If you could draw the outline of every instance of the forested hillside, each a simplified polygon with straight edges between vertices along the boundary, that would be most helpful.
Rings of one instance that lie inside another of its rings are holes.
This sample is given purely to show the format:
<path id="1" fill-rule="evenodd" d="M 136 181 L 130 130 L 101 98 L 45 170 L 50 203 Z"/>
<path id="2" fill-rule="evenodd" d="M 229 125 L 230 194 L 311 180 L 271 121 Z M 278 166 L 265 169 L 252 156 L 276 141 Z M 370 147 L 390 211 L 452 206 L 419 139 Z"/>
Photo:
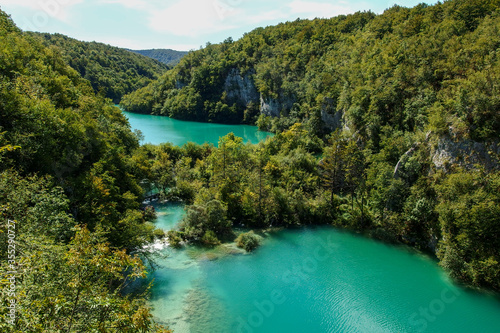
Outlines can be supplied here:
<path id="1" fill-rule="evenodd" d="M 422 4 L 411 9 L 395 6 L 380 15 L 364 12 L 329 19 L 299 20 L 252 31 L 237 41 L 230 40 L 187 54 L 176 67 L 148 86 L 124 97 L 121 104 L 129 111 L 160 114 L 182 119 L 236 123 L 253 123 L 280 134 L 257 147 L 246 147 L 238 137 L 222 137 L 218 149 L 184 157 L 169 146 L 142 148 L 137 152 L 143 161 L 151 157 L 149 177 L 161 188 L 174 188 L 164 194 L 182 197 L 192 202 L 179 237 L 214 244 L 228 236 L 230 226 L 241 224 L 253 227 L 323 223 L 367 231 L 373 236 L 390 241 L 401 242 L 437 255 L 441 264 L 456 278 L 469 284 L 500 290 L 500 173 L 499 169 L 500 107 L 500 0 L 451 0 L 431 6 Z"/>
<path id="2" fill-rule="evenodd" d="M 221 44 L 210 45 L 183 58 L 178 66 L 153 84 L 126 97 L 122 103 L 128 110 L 167 115 L 175 118 L 219 122 L 254 122 L 258 114 L 285 117 L 268 122 L 261 118 L 261 124 L 267 124 L 275 130 L 280 130 L 299 120 L 307 120 L 317 134 L 321 132 L 325 121 L 330 129 L 344 125 L 376 141 L 385 125 L 389 125 L 395 130 L 412 131 L 432 128 L 437 131 L 446 131 L 451 125 L 459 134 L 481 139 L 497 137 L 500 126 L 497 88 L 499 66 L 496 56 L 500 38 L 498 33 L 500 18 L 497 0 L 453 0 L 432 6 L 420 5 L 412 9 L 394 6 L 381 15 L 365 12 L 330 19 L 302 20 L 254 30 L 235 42 L 230 39 Z"/>
<path id="3" fill-rule="evenodd" d="M 0 313 L 0 332 L 144 332 L 163 331 L 152 322 L 144 295 L 122 296 L 123 288 L 135 278 L 145 276 L 145 265 L 130 252 L 153 238 L 153 226 L 144 212 L 139 209 L 143 192 L 136 177 L 137 172 L 132 153 L 139 146 L 138 140 L 120 111 L 102 96 L 95 94 L 90 84 L 66 63 L 60 48 L 45 46 L 37 36 L 21 32 L 4 12 L 0 11 L 0 256 L 2 295 Z"/>
<path id="4" fill-rule="evenodd" d="M 185 51 L 177 51 L 169 49 L 151 49 L 147 50 L 129 50 L 129 51 L 140 54 L 159 61 L 165 64 L 170 65 L 175 65 L 189 52 Z"/>
<path id="5" fill-rule="evenodd" d="M 33 35 L 41 37 L 45 46 L 55 46 L 61 54 L 65 61 L 84 78 L 89 80 L 95 92 L 101 94 L 118 104 L 122 96 L 145 86 L 165 72 L 170 68 L 167 65 L 145 56 L 129 52 L 127 50 L 101 43 L 93 42 L 83 42 L 60 34 L 32 33 Z"/>

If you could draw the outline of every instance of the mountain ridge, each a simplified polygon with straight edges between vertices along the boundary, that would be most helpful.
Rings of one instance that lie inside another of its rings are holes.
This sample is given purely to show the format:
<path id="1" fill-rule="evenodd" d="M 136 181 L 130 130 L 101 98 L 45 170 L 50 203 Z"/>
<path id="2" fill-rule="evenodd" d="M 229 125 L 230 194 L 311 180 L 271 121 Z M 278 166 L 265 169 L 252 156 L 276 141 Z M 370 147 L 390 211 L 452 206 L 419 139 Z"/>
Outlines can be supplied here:
<path id="1" fill-rule="evenodd" d="M 154 59 L 138 54 L 129 52 L 125 49 L 94 41 L 92 42 L 81 41 L 71 37 L 61 34 L 55 34 L 28 32 L 28 34 L 35 36 L 41 39 L 44 45 L 57 47 L 69 65 L 80 73 L 82 77 L 90 81 L 95 92 L 103 94 L 106 97 L 112 99 L 114 103 L 119 103 L 123 95 L 124 95 L 145 86 L 165 72 L 169 70 L 170 67 Z"/>
<path id="2" fill-rule="evenodd" d="M 171 49 L 147 49 L 139 50 L 125 49 L 131 52 L 140 54 L 159 61 L 167 65 L 173 66 L 177 64 L 189 51 L 179 51 Z"/>

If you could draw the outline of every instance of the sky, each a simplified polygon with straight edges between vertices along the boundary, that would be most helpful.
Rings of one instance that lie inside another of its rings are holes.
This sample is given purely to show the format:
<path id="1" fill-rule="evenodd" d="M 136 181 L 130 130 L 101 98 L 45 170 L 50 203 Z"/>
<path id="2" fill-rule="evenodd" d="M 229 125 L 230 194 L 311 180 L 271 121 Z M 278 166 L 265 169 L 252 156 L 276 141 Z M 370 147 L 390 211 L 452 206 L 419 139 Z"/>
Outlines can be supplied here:
<path id="1" fill-rule="evenodd" d="M 60 33 L 80 40 L 101 42 L 115 46 L 133 49 L 167 48 L 185 51 L 198 49 L 208 43 L 219 43 L 230 37 L 237 41 L 245 32 L 249 32 L 258 27 L 263 27 L 297 19 L 325 18 L 367 10 L 380 13 L 396 4 L 407 7 L 412 7 L 422 2 L 430 4 L 438 1 L 424 0 L 297 0 L 290 1 L 279 0 L 0 0 L 0 8 L 12 16 L 15 23 L 23 30 L 56 33 Z"/>

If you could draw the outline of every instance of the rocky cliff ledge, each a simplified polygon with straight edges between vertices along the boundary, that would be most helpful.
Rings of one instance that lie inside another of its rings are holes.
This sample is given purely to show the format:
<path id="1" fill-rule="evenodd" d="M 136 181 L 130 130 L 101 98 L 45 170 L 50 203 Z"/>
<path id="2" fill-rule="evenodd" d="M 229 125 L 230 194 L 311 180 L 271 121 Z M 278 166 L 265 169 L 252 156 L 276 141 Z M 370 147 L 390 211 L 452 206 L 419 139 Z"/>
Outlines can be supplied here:
<path id="1" fill-rule="evenodd" d="M 432 152 L 432 162 L 437 169 L 441 169 L 447 171 L 450 166 L 454 164 L 457 164 L 467 169 L 472 169 L 478 164 L 483 166 L 488 170 L 494 169 L 499 167 L 500 148 L 497 142 L 482 143 L 473 141 L 468 139 L 455 141 L 448 137 L 441 137 Z"/>

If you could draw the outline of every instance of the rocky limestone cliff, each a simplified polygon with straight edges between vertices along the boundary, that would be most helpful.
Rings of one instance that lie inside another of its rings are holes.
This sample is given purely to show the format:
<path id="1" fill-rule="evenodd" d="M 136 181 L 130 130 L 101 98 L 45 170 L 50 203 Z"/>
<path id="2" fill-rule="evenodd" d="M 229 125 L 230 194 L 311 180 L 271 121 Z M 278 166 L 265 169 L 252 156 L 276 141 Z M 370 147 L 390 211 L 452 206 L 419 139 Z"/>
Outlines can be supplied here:
<path id="1" fill-rule="evenodd" d="M 224 84 L 224 89 L 228 100 L 242 104 L 247 105 L 252 102 L 257 105 L 260 105 L 259 109 L 262 114 L 273 117 L 278 117 L 282 114 L 287 115 L 292 106 L 293 106 L 294 100 L 290 98 L 264 98 L 258 91 L 252 78 L 252 72 L 242 75 L 239 69 L 234 68 L 229 71 Z"/>
<path id="2" fill-rule="evenodd" d="M 343 116 L 344 112 L 336 110 L 335 100 L 332 98 L 325 98 L 322 104 L 321 109 L 321 118 L 324 123 L 326 128 L 331 131 L 342 128 L 343 124 Z"/>
<path id="3" fill-rule="evenodd" d="M 229 100 L 236 101 L 244 105 L 247 105 L 251 102 L 258 103 L 259 99 L 259 94 L 251 77 L 251 73 L 247 73 L 243 77 L 238 69 L 234 68 L 230 70 L 230 71 L 225 81 L 224 86 L 224 90 L 227 94 L 227 97 Z"/>
<path id="4" fill-rule="evenodd" d="M 441 137 L 433 151 L 431 158 L 434 165 L 437 169 L 447 170 L 453 164 L 457 164 L 467 169 L 472 169 L 478 164 L 483 166 L 488 170 L 498 168 L 500 164 L 499 155 L 500 157 L 500 148 L 497 142 L 483 143 L 467 140 L 454 141 L 448 137 Z"/>
<path id="5" fill-rule="evenodd" d="M 271 98 L 264 98 L 261 94 L 260 99 L 260 112 L 265 115 L 274 117 L 278 117 L 281 115 L 288 115 L 289 110 L 293 107 L 294 100 L 290 98 L 277 98 L 279 99 Z"/>

